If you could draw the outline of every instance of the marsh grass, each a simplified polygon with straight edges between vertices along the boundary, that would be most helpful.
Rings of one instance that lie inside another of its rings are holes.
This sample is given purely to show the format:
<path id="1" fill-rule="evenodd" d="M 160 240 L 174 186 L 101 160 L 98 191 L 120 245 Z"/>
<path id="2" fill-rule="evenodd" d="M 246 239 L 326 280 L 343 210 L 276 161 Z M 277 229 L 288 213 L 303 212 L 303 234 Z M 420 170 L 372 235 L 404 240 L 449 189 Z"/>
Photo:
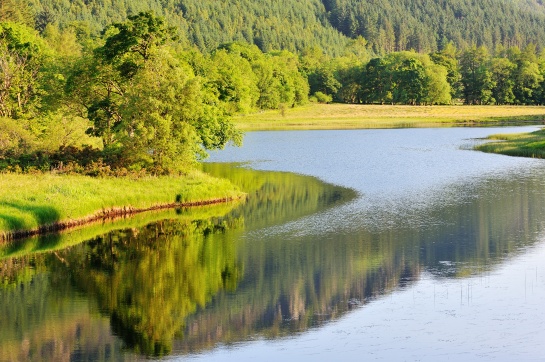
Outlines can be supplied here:
<path id="1" fill-rule="evenodd" d="M 528 106 L 425 106 L 381 105 L 327 104 L 317 104 L 313 103 L 302 107 L 290 108 L 283 111 L 275 110 L 237 116 L 234 120 L 236 125 L 239 129 L 248 131 L 255 130 L 320 129 L 353 129 L 378 128 L 431 127 L 493 125 L 504 123 L 541 123 L 545 121 L 545 107 Z"/>
<path id="2" fill-rule="evenodd" d="M 236 187 L 226 180 L 217 179 L 198 171 L 194 171 L 186 176 L 180 177 L 167 176 L 161 177 L 149 177 L 136 179 L 126 178 L 94 178 L 75 175 L 33 174 L 0 174 L 0 238 L 13 231 L 32 230 L 41 226 L 85 218 L 104 211 L 120 208 L 143 209 L 165 204 L 196 202 L 224 198 L 236 198 L 243 195 Z"/>
<path id="3" fill-rule="evenodd" d="M 539 130 L 531 133 L 509 134 L 497 134 L 489 136 L 487 139 L 499 141 L 500 142 L 491 142 L 476 146 L 476 149 L 485 152 L 502 154 L 512 156 L 539 158 L 545 158 L 545 130 Z"/>

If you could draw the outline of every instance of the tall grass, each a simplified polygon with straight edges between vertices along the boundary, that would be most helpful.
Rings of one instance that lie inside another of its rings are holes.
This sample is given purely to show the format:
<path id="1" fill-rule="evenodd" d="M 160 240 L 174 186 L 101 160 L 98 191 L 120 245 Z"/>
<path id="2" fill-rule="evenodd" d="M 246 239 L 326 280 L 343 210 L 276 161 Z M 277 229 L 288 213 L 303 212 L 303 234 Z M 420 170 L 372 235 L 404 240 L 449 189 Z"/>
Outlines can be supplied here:
<path id="1" fill-rule="evenodd" d="M 194 171 L 185 177 L 150 177 L 138 179 L 122 178 L 93 178 L 84 176 L 43 174 L 32 175 L 26 174 L 0 174 L 0 239 L 12 231 L 31 230 L 47 225 L 85 218 L 106 211 L 117 209 L 146 209 L 164 204 L 196 202 L 224 198 L 239 198 L 242 194 L 236 187 L 226 180 L 217 179 L 198 171 Z"/>
<path id="2" fill-rule="evenodd" d="M 545 107 L 529 106 L 422 106 L 386 105 L 323 104 L 313 104 L 300 107 L 281 110 L 274 110 L 237 116 L 234 121 L 239 129 L 244 130 L 315 129 L 399 128 L 404 127 L 454 126 L 494 124 L 508 122 L 526 122 L 539 123 L 545 121 Z"/>
<path id="3" fill-rule="evenodd" d="M 488 139 L 498 141 L 500 142 L 490 142 L 477 146 L 476 149 L 485 152 L 502 154 L 511 156 L 515 156 L 537 158 L 545 158 L 545 130 L 540 130 L 531 133 L 511 134 L 497 134 L 489 136 Z"/>

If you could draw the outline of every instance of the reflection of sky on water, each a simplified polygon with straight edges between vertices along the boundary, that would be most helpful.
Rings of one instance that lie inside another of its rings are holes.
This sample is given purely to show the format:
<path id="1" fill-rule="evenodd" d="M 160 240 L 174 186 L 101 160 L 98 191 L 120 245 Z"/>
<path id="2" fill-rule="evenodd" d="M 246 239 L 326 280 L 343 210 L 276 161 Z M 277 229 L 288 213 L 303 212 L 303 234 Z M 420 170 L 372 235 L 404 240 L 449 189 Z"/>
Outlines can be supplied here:
<path id="1" fill-rule="evenodd" d="M 468 150 L 474 143 L 490 134 L 529 131 L 537 127 L 511 127 L 507 128 L 446 128 L 378 130 L 324 131 L 256 132 L 247 134 L 242 148 L 231 147 L 219 152 L 212 153 L 210 160 L 216 162 L 245 162 L 255 169 L 293 172 L 315 176 L 325 181 L 357 190 L 361 197 L 349 204 L 320 215 L 314 215 L 281 227 L 284 231 L 289 228 L 314 232 L 318 234 L 332 230 L 349 232 L 362 226 L 380 228 L 398 225 L 402 223 L 415 226 L 441 222 L 428 215 L 423 219 L 420 210 L 450 203 L 456 204 L 478 196 L 473 193 L 476 184 L 487 178 L 498 178 L 527 177 L 529 173 L 539 173 L 545 175 L 542 160 L 524 159 L 482 153 Z"/>
<path id="2" fill-rule="evenodd" d="M 266 170 L 288 171 L 315 176 L 327 182 L 357 189 L 367 195 L 402 195 L 406 192 L 426 191 L 430 187 L 434 187 L 461 179 L 467 180 L 492 173 L 503 174 L 506 170 L 534 164 L 535 160 L 524 160 L 466 150 L 477 139 L 494 133 L 523 132 L 537 129 L 534 127 L 506 128 L 445 128 L 377 130 L 262 132 L 246 133 L 243 148 L 231 147 L 211 154 L 210 161 L 217 162 L 250 162 L 252 168 Z"/>
<path id="3" fill-rule="evenodd" d="M 494 133 L 530 131 L 536 127 L 519 128 L 363 130 L 351 131 L 258 132 L 248 134 L 243 149 L 229 149 L 212 155 L 211 161 L 248 162 L 256 169 L 288 171 L 316 176 L 328 182 L 354 188 L 361 196 L 349 204 L 264 230 L 262 234 L 268 238 L 275 234 L 294 241 L 304 238 L 330 238 L 333 243 L 337 234 L 347 237 L 363 229 L 376 233 L 399 229 L 426 231 L 433 237 L 433 230 L 449 228 L 455 233 L 447 243 L 475 245 L 477 236 L 458 228 L 471 226 L 477 215 L 463 214 L 463 205 L 468 204 L 468 211 L 478 209 L 480 200 L 501 200 L 504 192 L 516 194 L 531 179 L 534 185 L 530 192 L 521 192 L 522 198 L 542 192 L 535 182 L 545 185 L 544 161 L 486 154 L 468 150 L 476 139 Z M 485 265 L 459 265 L 440 259 L 429 265 L 417 280 L 324 326 L 293 337 L 272 341 L 260 340 L 217 349 L 200 357 L 222 360 L 331 360 L 342 358 L 391 361 L 408 360 L 436 361 L 441 360 L 545 360 L 545 353 L 541 347 L 545 339 L 545 310 L 542 305 L 545 295 L 545 245 L 539 241 L 532 246 L 518 245 L 518 252 L 506 254 L 502 264 L 489 268 Z M 517 240 L 543 240 L 540 235 L 522 236 L 511 230 L 507 235 L 516 246 Z M 507 209 L 496 217 L 517 217 L 519 211 Z M 465 278 L 443 278 L 465 269 L 469 269 Z M 450 204 L 461 214 L 447 218 Z M 532 215 L 520 209 L 521 221 Z M 438 208 L 445 210 L 442 214 L 433 214 Z M 486 230 L 478 229 L 487 238 Z"/>

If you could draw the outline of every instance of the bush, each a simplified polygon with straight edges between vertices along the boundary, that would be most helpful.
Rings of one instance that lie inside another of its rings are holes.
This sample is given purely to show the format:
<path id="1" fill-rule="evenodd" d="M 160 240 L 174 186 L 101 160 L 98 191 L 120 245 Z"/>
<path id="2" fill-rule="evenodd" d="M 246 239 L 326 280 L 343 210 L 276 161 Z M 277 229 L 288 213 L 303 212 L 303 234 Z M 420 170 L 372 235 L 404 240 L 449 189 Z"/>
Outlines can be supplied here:
<path id="1" fill-rule="evenodd" d="M 323 94 L 325 93 L 319 91 L 314 93 L 314 98 L 316 98 L 317 102 L 325 104 L 326 103 L 331 103 L 333 98 L 332 97 L 331 95 Z"/>

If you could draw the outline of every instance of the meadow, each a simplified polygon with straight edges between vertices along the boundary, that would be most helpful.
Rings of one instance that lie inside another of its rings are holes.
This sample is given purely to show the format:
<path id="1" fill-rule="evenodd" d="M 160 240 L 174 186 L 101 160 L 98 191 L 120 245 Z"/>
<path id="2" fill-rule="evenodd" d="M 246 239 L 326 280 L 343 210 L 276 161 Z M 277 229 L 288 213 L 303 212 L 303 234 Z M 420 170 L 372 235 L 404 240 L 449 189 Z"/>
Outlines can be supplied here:
<path id="1" fill-rule="evenodd" d="M 464 105 L 448 106 L 428 106 L 327 104 L 312 103 L 301 107 L 264 111 L 248 114 L 240 115 L 234 118 L 234 122 L 237 128 L 244 131 L 262 130 L 333 129 L 395 128 L 413 127 L 481 126 L 516 123 L 530 123 L 534 124 L 545 122 L 545 106 L 468 106 Z"/>

